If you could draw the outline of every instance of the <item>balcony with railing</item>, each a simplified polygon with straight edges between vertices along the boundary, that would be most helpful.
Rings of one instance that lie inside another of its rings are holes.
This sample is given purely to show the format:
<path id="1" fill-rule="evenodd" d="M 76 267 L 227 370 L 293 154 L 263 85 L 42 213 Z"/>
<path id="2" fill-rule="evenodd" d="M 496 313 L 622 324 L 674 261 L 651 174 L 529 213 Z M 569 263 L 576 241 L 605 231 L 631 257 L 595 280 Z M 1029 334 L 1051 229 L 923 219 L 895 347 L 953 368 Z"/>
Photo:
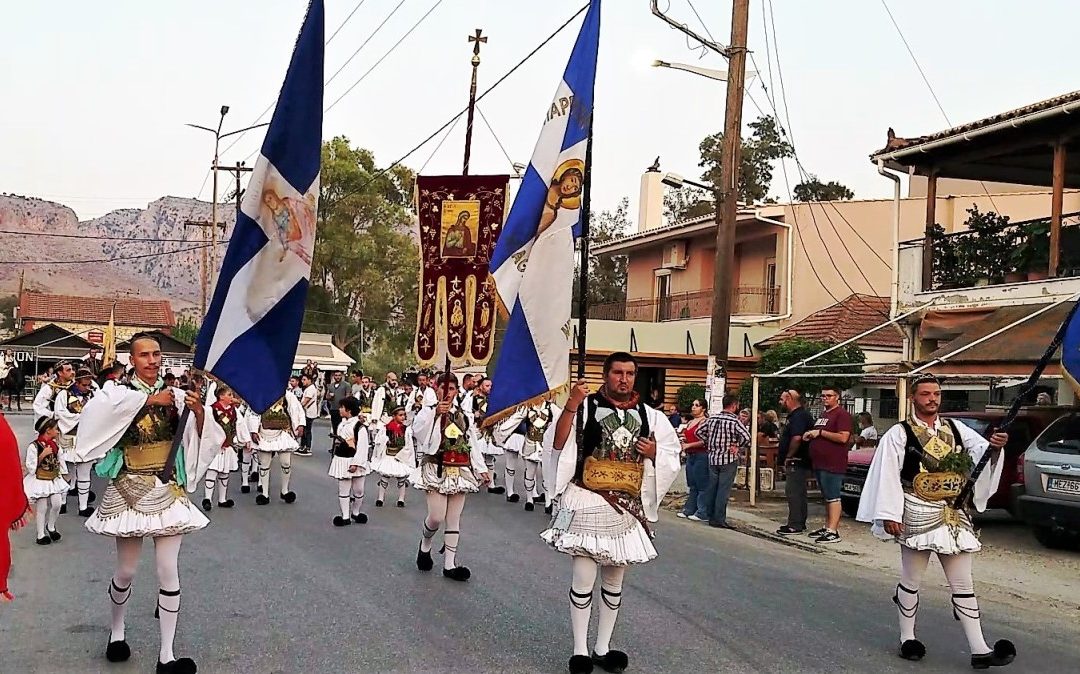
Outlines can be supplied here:
<path id="1" fill-rule="evenodd" d="M 935 300 L 937 304 L 991 304 L 1009 301 L 1047 300 L 1080 291 L 1080 212 L 1063 214 L 1059 240 L 1057 244 L 1056 275 L 1050 276 L 1051 226 L 1048 217 L 1014 223 L 997 214 L 974 212 L 967 222 L 968 230 L 946 234 L 939 224 L 934 226 L 928 254 L 925 238 L 901 243 L 899 253 L 899 298 L 901 305 L 909 306 Z"/>
<path id="2" fill-rule="evenodd" d="M 589 307 L 588 318 L 598 320 L 660 322 L 706 318 L 710 317 L 714 292 L 710 289 L 692 292 L 676 293 L 661 298 L 643 298 L 629 299 L 623 302 L 600 304 Z M 770 287 L 738 286 L 735 291 L 732 304 L 732 314 L 738 316 L 762 316 L 777 315 L 781 314 L 780 287 Z"/>

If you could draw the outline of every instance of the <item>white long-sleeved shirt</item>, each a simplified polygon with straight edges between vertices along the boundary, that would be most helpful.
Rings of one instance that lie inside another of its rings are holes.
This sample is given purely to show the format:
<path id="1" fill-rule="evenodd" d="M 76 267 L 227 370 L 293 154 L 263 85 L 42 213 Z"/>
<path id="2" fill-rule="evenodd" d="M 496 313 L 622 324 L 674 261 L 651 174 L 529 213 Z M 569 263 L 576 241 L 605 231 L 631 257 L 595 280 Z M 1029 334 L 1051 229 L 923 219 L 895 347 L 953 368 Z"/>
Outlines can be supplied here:
<path id="1" fill-rule="evenodd" d="M 25 464 L 28 474 L 32 475 L 36 472 L 38 464 L 38 457 L 41 450 L 35 442 L 30 443 L 26 449 Z M 63 452 L 57 452 L 57 457 L 59 464 L 61 474 L 65 476 L 68 472 L 66 463 L 63 459 Z"/>
<path id="2" fill-rule="evenodd" d="M 74 413 L 68 410 L 70 389 L 65 389 L 57 392 L 55 397 L 53 413 L 58 422 L 61 433 L 67 435 L 78 425 L 81 413 Z"/>
<path id="3" fill-rule="evenodd" d="M 52 407 L 57 392 L 50 382 L 46 382 L 41 387 L 35 397 L 33 404 L 33 409 L 35 416 L 35 422 L 42 417 L 51 418 L 55 416 Z"/>
<path id="4" fill-rule="evenodd" d="M 368 432 L 362 428 L 357 434 L 356 429 L 360 421 L 359 417 L 350 417 L 341 421 L 338 426 L 337 433 L 338 437 L 351 447 L 355 447 L 356 451 L 349 464 L 351 466 L 358 466 L 366 469 L 370 467 L 369 459 L 371 451 Z"/>
<path id="5" fill-rule="evenodd" d="M 857 520 L 879 524 L 886 521 L 903 522 L 904 506 L 904 493 L 901 481 L 901 471 L 906 453 L 907 435 L 903 425 L 899 423 L 890 428 L 880 439 L 861 494 Z M 990 497 L 996 490 L 1001 477 L 1004 462 L 999 458 L 977 479 L 973 495 L 973 503 L 979 512 L 984 511 Z M 989 446 L 988 441 L 962 422 L 955 421 L 954 425 L 960 437 L 957 439 L 977 464 Z M 936 433 L 946 421 L 940 417 L 936 418 L 932 427 L 916 417 L 912 416 L 912 422 Z"/>
<path id="6" fill-rule="evenodd" d="M 413 426 L 416 450 L 419 454 L 434 455 L 438 453 L 442 440 L 441 429 L 436 426 L 440 425 L 435 407 L 425 406 L 416 416 Z M 470 453 L 470 459 L 472 470 L 478 476 L 488 471 L 482 453 L 479 449 L 479 441 L 473 421 L 466 416 L 467 425 L 466 438 Z M 450 411 L 452 415 L 460 410 L 455 408 Z"/>

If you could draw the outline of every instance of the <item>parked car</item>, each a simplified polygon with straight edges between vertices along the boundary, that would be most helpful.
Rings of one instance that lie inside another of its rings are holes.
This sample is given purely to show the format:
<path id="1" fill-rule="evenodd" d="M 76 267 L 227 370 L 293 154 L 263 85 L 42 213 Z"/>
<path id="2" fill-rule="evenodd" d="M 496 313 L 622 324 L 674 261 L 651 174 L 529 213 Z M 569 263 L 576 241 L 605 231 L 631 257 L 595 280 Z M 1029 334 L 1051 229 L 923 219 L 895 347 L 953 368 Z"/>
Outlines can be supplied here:
<path id="1" fill-rule="evenodd" d="M 1080 411 L 1073 411 L 1050 424 L 1035 440 L 1023 455 L 1024 493 L 1019 496 L 1020 514 L 1030 526 L 1038 541 L 1049 548 L 1071 547 L 1080 542 Z"/>
<path id="2" fill-rule="evenodd" d="M 1012 490 L 1012 484 L 1023 481 L 1023 471 L 1018 466 L 1018 461 L 1035 437 L 1053 421 L 1071 409 L 1055 406 L 1032 406 L 1023 408 L 1009 430 L 1009 441 L 1005 448 L 1005 462 L 998 490 L 989 500 L 988 508 L 1001 508 L 1018 517 L 1019 513 L 1017 499 L 1020 492 Z M 843 512 L 852 517 L 856 515 L 865 479 L 877 448 L 865 448 L 850 451 L 847 470 L 842 486 L 841 497 Z M 940 415 L 968 426 L 985 437 L 989 436 L 1007 412 L 1007 407 L 988 406 L 985 412 L 948 412 Z"/>

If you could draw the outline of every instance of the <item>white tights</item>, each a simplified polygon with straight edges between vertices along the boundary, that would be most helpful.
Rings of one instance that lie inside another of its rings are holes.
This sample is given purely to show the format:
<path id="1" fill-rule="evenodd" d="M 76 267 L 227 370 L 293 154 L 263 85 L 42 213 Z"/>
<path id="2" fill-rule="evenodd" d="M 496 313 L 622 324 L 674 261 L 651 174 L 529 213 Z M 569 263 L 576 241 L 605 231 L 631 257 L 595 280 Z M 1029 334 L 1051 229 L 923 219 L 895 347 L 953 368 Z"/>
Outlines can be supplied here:
<path id="1" fill-rule="evenodd" d="M 281 488 L 280 493 L 283 495 L 289 493 L 289 488 L 291 476 L 291 466 L 292 452 L 273 453 L 260 450 L 258 454 L 259 472 L 259 485 L 263 495 L 269 498 L 270 494 L 269 489 L 271 467 L 275 453 L 278 458 L 281 474 Z"/>
<path id="2" fill-rule="evenodd" d="M 520 454 L 516 452 L 511 452 L 507 451 L 504 456 L 505 464 L 504 470 L 505 472 L 505 480 L 506 492 L 508 496 L 514 495 L 515 489 L 516 475 L 521 466 L 522 460 Z"/>
<path id="3" fill-rule="evenodd" d="M 182 541 L 182 535 L 154 537 L 156 568 L 159 586 L 158 613 L 160 637 L 159 661 L 166 664 L 174 660 L 173 645 L 180 607 L 180 584 L 178 572 L 178 557 Z M 117 566 L 109 591 L 109 596 L 112 603 L 112 620 L 110 641 L 121 641 L 125 639 L 125 616 L 127 603 L 130 596 L 131 584 L 135 576 L 141 554 L 143 538 L 116 538 Z"/>
<path id="4" fill-rule="evenodd" d="M 211 470 L 207 470 L 204 482 L 204 499 L 214 502 L 215 485 L 217 490 L 217 498 L 216 503 L 221 504 L 227 500 L 227 493 L 229 478 L 229 473 Z"/>
<path id="5" fill-rule="evenodd" d="M 589 655 L 587 640 L 595 582 L 598 568 L 601 576 L 601 597 L 602 601 L 598 621 L 598 631 L 594 652 L 601 657 L 610 651 L 610 642 L 621 604 L 622 587 L 626 567 L 602 566 L 589 557 L 573 556 L 573 578 L 569 594 L 571 619 L 574 643 L 574 655 Z"/>
<path id="6" fill-rule="evenodd" d="M 444 569 L 452 569 L 456 567 L 456 556 L 459 542 L 461 517 L 465 503 L 465 494 L 444 495 L 436 491 L 427 491 L 427 500 L 428 512 L 424 523 L 421 544 L 421 551 L 430 552 L 432 547 L 432 539 L 444 522 L 446 528 L 444 532 Z"/>
<path id="7" fill-rule="evenodd" d="M 484 454 L 484 459 L 487 471 L 491 479 L 489 488 L 493 488 L 497 486 L 497 474 L 495 470 L 496 462 L 496 458 L 494 455 Z"/>
<path id="8" fill-rule="evenodd" d="M 69 463 L 68 466 L 73 466 L 74 480 L 72 480 L 72 485 L 77 494 L 79 507 L 79 511 L 85 511 L 89 506 L 89 496 L 91 489 L 91 475 L 93 466 L 93 462 L 82 462 L 80 463 Z"/>
<path id="9" fill-rule="evenodd" d="M 338 500 L 342 518 L 346 520 L 350 518 L 350 510 L 352 516 L 358 516 L 360 513 L 365 493 L 366 481 L 366 475 L 342 479 L 338 479 Z"/>
<path id="10" fill-rule="evenodd" d="M 381 502 L 385 500 L 386 492 L 390 485 L 388 477 L 380 477 L 378 481 L 378 491 L 377 500 Z M 404 503 L 408 485 L 408 478 L 397 478 L 398 490 L 398 501 Z"/>
<path id="11" fill-rule="evenodd" d="M 57 493 L 47 497 L 36 499 L 34 503 L 37 532 L 37 538 L 40 539 L 47 536 L 47 531 L 55 531 L 60 508 L 63 502 L 63 494 Z"/>
<path id="12" fill-rule="evenodd" d="M 955 617 L 960 621 L 972 654 L 985 654 L 991 651 L 985 640 L 982 632 L 979 607 L 974 592 L 972 573 L 973 557 L 972 553 L 959 553 L 950 555 L 938 554 L 938 558 L 952 592 L 952 603 Z M 915 638 L 915 620 L 919 603 L 918 593 L 932 551 L 924 550 L 915 550 L 902 546 L 902 573 L 896 596 L 902 642 Z"/>

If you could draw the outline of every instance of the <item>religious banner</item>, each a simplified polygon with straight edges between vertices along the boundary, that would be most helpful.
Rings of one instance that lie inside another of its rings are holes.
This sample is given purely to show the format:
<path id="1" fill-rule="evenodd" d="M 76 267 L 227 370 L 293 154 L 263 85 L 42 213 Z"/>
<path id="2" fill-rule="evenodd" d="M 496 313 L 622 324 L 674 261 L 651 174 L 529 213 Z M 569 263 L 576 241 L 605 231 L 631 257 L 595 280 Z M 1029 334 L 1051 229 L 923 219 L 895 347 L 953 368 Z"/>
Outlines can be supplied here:
<path id="1" fill-rule="evenodd" d="M 414 349 L 420 367 L 442 366 L 441 357 L 448 353 L 453 368 L 487 364 L 491 356 L 497 303 L 494 280 L 489 274 L 489 263 L 502 227 L 507 200 L 509 175 L 490 176 L 417 176 L 417 206 L 420 240 L 420 272 L 417 328 Z"/>

